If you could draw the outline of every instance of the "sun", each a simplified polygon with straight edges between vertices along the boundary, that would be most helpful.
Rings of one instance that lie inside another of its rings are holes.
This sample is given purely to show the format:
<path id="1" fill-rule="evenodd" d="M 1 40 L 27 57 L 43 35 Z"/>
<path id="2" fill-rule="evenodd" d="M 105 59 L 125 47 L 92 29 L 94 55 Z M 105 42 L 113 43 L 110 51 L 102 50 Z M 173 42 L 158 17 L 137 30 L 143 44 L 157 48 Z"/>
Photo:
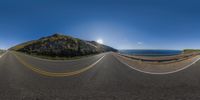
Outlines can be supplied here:
<path id="1" fill-rule="evenodd" d="M 102 39 L 98 39 L 95 41 L 101 44 L 103 44 L 103 40 Z"/>

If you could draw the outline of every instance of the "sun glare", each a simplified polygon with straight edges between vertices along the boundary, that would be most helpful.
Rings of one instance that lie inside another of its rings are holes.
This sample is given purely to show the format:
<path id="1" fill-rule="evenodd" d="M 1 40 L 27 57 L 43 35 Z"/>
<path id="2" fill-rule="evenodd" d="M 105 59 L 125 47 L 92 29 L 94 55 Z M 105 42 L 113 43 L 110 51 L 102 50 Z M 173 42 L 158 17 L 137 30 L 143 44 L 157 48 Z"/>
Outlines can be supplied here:
<path id="1" fill-rule="evenodd" d="M 102 39 L 98 39 L 95 41 L 101 44 L 103 44 L 103 40 Z"/>

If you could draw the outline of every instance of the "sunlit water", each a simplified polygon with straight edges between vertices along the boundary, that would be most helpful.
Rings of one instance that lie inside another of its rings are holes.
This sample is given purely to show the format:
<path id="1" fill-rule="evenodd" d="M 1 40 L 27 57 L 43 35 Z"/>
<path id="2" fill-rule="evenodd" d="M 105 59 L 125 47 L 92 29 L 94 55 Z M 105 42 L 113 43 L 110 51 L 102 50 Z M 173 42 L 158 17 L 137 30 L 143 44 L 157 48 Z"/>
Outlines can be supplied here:
<path id="1" fill-rule="evenodd" d="M 121 50 L 120 53 L 125 54 L 133 55 L 142 56 L 150 56 L 154 57 L 161 56 L 169 56 L 181 54 L 183 51 L 181 50 Z"/>

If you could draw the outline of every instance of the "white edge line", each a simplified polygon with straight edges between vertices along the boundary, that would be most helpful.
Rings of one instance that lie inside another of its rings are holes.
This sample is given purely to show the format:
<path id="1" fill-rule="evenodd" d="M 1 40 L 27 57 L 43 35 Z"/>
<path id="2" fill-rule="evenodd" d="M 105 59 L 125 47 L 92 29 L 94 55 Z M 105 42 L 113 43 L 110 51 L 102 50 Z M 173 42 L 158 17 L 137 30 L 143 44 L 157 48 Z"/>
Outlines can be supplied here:
<path id="1" fill-rule="evenodd" d="M 41 58 L 33 56 L 26 54 L 24 54 L 20 52 L 15 52 L 18 53 L 24 56 L 29 57 L 36 60 L 50 62 L 71 62 L 78 61 L 84 59 L 88 58 L 86 57 L 80 59 L 68 60 L 53 60 Z M 100 54 L 95 54 L 97 55 L 87 56 L 90 57 L 97 56 L 98 55 L 102 55 Z"/>
<path id="2" fill-rule="evenodd" d="M 104 55 L 94 63 L 89 66 L 93 67 L 94 66 L 102 60 L 106 55 Z"/>
<path id="3" fill-rule="evenodd" d="M 149 74 L 159 75 L 170 74 L 178 72 L 188 68 L 200 60 L 200 56 L 198 59 L 191 63 L 182 68 L 178 69 L 174 71 L 167 72 L 159 73 L 149 72 L 143 71 L 139 69 L 137 69 L 130 65 L 122 61 L 118 58 L 116 57 L 119 62 L 120 60 L 120 62 L 134 70 L 144 73 Z"/>
<path id="4" fill-rule="evenodd" d="M 82 73 L 87 71 L 92 68 L 102 60 L 106 55 L 103 55 L 103 56 L 93 63 L 87 67 L 80 69 L 81 70 L 84 69 L 84 71 L 78 72 L 74 74 L 70 75 L 66 75 L 68 76 L 70 76 Z M 68 72 L 64 73 L 66 72 L 57 73 L 56 71 L 56 74 L 63 74 L 72 73 L 80 70 L 76 70 L 76 71 Z M 35 71 L 31 68 L 30 69 L 39 74 L 43 74 L 41 73 L 39 73 Z M 39 69 L 39 70 L 44 71 L 44 70 Z M 64 77 L 65 75 L 60 75 Z M 49 73 L 53 73 L 55 72 L 51 72 Z M 15 56 L 16 56 L 16 55 L 15 54 Z M 45 70 L 45 72 L 46 72 L 46 71 Z M 48 76 L 48 75 L 47 74 L 47 76 Z M 50 76 L 51 76 L 51 75 L 50 74 Z"/>
<path id="5" fill-rule="evenodd" d="M 1 55 L 0 54 L 0 58 L 1 58 L 9 52 L 7 51 Z"/>

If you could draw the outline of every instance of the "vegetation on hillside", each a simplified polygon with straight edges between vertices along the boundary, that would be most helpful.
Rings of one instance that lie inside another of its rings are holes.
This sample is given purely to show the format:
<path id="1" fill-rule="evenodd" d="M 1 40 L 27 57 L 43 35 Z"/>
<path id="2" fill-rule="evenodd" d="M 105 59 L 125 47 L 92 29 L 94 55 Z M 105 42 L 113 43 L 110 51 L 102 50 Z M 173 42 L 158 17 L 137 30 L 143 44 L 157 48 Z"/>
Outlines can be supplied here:
<path id="1" fill-rule="evenodd" d="M 10 48 L 10 50 L 13 50 L 22 52 L 30 54 L 39 55 L 49 56 L 54 57 L 71 57 L 89 55 L 103 52 L 112 51 L 116 52 L 117 50 L 105 45 L 100 44 L 94 41 L 87 41 L 72 37 L 59 34 L 54 34 L 54 35 L 41 38 L 37 40 L 30 41 L 25 43 L 23 43 L 14 47 Z"/>
<path id="2" fill-rule="evenodd" d="M 184 49 L 184 51 L 183 49 L 184 53 L 188 53 L 195 52 L 200 52 L 200 49 Z"/>

